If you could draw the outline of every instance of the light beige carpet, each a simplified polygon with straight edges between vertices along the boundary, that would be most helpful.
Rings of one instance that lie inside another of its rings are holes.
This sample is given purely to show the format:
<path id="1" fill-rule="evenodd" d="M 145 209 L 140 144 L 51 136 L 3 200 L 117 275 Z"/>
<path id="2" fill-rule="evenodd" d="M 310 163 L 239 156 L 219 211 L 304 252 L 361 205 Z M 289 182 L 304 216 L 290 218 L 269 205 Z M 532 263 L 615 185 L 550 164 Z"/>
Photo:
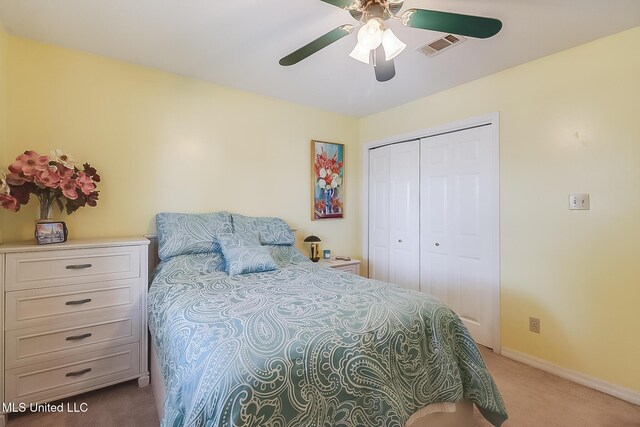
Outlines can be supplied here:
<path id="1" fill-rule="evenodd" d="M 510 419 L 502 425 L 506 427 L 640 427 L 640 407 L 517 362 L 495 354 L 491 350 L 481 347 L 483 357 L 496 382 L 505 402 Z M 490 426 L 474 408 L 477 426 Z"/>
<path id="2" fill-rule="evenodd" d="M 89 410 L 85 413 L 27 413 L 10 415 L 7 426 L 14 427 L 157 427 L 159 423 L 151 387 L 139 388 L 136 381 L 129 382 L 90 392 L 64 400 L 63 403 L 72 402 L 78 405 L 83 402 L 87 403 Z"/>
<path id="3" fill-rule="evenodd" d="M 494 354 L 489 350 L 481 348 L 483 356 L 503 396 L 510 418 L 503 426 L 509 427 L 640 427 L 640 407 L 590 389 Z M 18 414 L 10 416 L 8 427 L 56 427 L 60 426 L 119 427 L 154 427 L 159 425 L 151 387 L 139 389 L 135 381 L 80 395 L 63 402 L 87 402 L 89 411 L 83 414 L 50 413 Z M 490 426 L 475 409 L 476 427 Z"/>

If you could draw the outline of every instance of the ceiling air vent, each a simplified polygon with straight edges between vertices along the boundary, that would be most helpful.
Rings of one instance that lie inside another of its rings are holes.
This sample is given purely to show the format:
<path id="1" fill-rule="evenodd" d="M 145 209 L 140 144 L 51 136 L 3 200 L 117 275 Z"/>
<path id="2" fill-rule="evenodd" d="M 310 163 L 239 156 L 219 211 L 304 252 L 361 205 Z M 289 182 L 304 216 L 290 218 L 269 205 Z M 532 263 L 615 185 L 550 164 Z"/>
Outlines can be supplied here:
<path id="1" fill-rule="evenodd" d="M 466 39 L 465 37 L 458 35 L 449 34 L 445 36 L 437 39 L 417 49 L 426 55 L 431 57 L 436 55 L 443 51 L 448 49 L 455 45 L 459 44 L 465 41 Z"/>

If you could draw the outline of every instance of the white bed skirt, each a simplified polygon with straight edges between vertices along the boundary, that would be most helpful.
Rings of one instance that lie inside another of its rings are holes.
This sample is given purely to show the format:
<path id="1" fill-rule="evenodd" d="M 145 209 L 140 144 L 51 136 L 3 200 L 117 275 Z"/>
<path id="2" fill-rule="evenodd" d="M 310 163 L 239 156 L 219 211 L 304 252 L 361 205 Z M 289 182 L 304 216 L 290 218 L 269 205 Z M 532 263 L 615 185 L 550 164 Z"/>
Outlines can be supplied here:
<path id="1" fill-rule="evenodd" d="M 407 422 L 405 427 L 469 427 L 473 426 L 473 414 L 472 403 L 467 400 L 457 404 L 447 403 L 430 405 L 415 413 Z M 166 392 L 158 359 L 154 344 L 152 342 L 151 347 L 150 373 L 151 377 L 151 384 L 159 419 L 162 419 L 163 415 Z"/>

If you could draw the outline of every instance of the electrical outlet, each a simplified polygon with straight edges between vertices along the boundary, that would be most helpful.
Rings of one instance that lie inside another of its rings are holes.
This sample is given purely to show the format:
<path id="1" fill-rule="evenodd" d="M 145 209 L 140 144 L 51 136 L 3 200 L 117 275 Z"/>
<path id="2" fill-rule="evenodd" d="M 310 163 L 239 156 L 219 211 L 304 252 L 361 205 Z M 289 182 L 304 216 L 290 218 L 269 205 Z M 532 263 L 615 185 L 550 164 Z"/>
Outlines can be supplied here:
<path id="1" fill-rule="evenodd" d="M 590 210 L 590 201 L 589 194 L 569 194 L 569 210 Z"/>
<path id="2" fill-rule="evenodd" d="M 539 318 L 529 317 L 529 330 L 532 332 L 536 333 L 540 333 L 540 320 Z"/>

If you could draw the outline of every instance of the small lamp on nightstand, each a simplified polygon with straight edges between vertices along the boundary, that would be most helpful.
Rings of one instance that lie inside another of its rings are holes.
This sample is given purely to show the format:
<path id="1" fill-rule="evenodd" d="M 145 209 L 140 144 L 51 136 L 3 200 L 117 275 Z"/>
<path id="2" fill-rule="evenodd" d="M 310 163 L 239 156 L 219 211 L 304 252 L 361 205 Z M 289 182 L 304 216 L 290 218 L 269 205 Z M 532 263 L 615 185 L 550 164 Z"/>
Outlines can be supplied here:
<path id="1" fill-rule="evenodd" d="M 310 243 L 311 248 L 311 255 L 310 259 L 314 262 L 316 262 L 320 259 L 319 252 L 319 244 L 321 241 L 318 237 L 314 235 L 310 235 L 304 239 L 305 244 L 306 243 Z"/>

